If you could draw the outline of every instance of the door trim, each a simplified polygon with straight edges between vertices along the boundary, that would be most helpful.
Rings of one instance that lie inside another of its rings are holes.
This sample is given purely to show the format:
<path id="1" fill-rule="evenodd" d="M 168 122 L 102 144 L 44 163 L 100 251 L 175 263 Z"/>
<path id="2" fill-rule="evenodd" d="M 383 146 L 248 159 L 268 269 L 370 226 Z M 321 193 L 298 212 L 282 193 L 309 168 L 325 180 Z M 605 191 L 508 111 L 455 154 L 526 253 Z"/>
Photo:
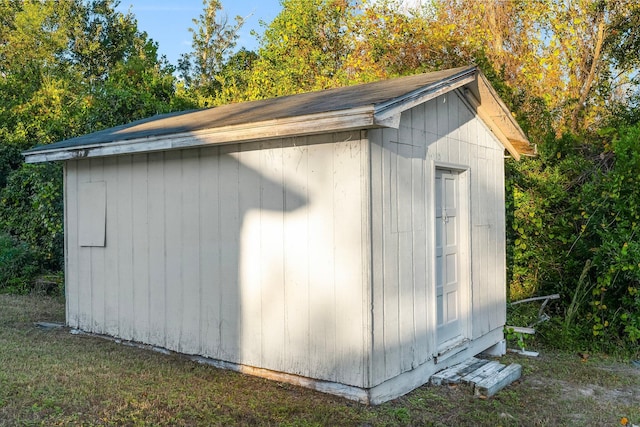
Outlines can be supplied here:
<path id="1" fill-rule="evenodd" d="M 472 302 L 471 249 L 471 174 L 469 166 L 433 161 L 432 159 L 430 175 L 431 185 L 427 186 L 427 190 L 431 193 L 428 198 L 430 207 L 427 213 L 427 222 L 430 234 L 427 244 L 429 245 L 431 270 L 430 276 L 432 285 L 429 291 L 431 314 L 430 318 L 432 334 L 431 342 L 432 354 L 434 358 L 441 357 L 450 350 L 458 347 L 471 340 Z M 459 285 L 460 299 L 460 335 L 458 339 L 438 344 L 437 329 L 436 272 L 436 238 L 435 234 L 436 208 L 436 198 L 435 193 L 436 173 L 439 169 L 458 174 L 458 194 L 460 210 L 459 217 L 460 217 L 459 268 L 460 281 Z"/>

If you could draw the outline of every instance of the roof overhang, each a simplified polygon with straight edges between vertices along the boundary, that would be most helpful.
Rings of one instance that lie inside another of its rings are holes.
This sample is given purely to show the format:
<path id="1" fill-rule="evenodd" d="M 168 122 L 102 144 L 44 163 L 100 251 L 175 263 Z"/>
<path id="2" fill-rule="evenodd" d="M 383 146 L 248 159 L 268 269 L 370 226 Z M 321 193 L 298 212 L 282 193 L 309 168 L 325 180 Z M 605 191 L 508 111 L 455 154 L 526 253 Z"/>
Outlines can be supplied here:
<path id="1" fill-rule="evenodd" d="M 139 138 L 120 141 L 91 144 L 47 150 L 46 148 L 33 152 L 28 151 L 23 153 L 26 163 L 33 163 L 74 159 L 161 151 L 215 145 L 249 142 L 258 140 L 312 135 L 326 132 L 351 130 L 378 127 L 375 120 L 373 106 L 352 109 L 263 121 L 229 126 L 225 126 L 160 136 Z"/>
<path id="2" fill-rule="evenodd" d="M 424 103 L 441 95 L 476 81 L 477 69 L 473 68 L 468 69 L 447 79 L 411 92 L 400 98 L 395 99 L 382 103 L 376 105 L 375 112 L 376 123 L 382 126 L 389 127 L 398 128 L 400 123 L 400 117 L 402 112 L 418 105 Z"/>
<path id="3" fill-rule="evenodd" d="M 471 106 L 508 152 L 515 160 L 520 160 L 521 155 L 535 155 L 524 132 L 520 127 L 508 108 L 500 98 L 487 79 L 478 69 L 474 67 L 435 84 L 414 91 L 401 98 L 377 105 L 375 115 L 376 123 L 382 126 L 399 128 L 401 112 L 456 89 L 460 89 Z"/>
<path id="4" fill-rule="evenodd" d="M 476 80 L 464 88 L 463 92 L 467 100 L 475 110 L 479 117 L 489 128 L 513 158 L 519 161 L 522 155 L 529 156 L 536 155 L 535 150 L 531 145 L 526 135 L 517 122 L 510 111 L 495 91 L 487 79 L 482 73 L 478 72 Z"/>
<path id="5" fill-rule="evenodd" d="M 399 128 L 401 112 L 455 89 L 463 93 L 470 106 L 512 156 L 518 160 L 522 154 L 533 154 L 526 136 L 488 81 L 476 67 L 467 67 L 453 73 L 444 78 L 385 101 L 343 109 L 334 109 L 330 111 L 228 125 L 214 125 L 209 128 L 131 138 L 128 133 L 135 135 L 137 128 L 144 129 L 151 121 L 146 121 L 112 129 L 109 139 L 99 142 L 89 142 L 60 147 L 41 146 L 24 152 L 26 163 L 33 163 L 150 152 L 246 142 L 268 139 L 305 136 L 323 133 L 378 128 Z"/>

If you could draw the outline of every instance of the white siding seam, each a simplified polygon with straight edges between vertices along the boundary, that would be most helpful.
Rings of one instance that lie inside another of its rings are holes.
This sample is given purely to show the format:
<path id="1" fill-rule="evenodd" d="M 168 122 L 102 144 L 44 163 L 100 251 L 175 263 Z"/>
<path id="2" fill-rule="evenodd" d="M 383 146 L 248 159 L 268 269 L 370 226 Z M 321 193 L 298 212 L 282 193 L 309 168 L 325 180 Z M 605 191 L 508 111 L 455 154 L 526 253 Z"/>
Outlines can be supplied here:
<path id="1" fill-rule="evenodd" d="M 130 243 L 131 247 L 131 265 L 130 278 L 131 294 L 132 298 L 131 303 L 131 322 L 129 326 L 129 340 L 136 338 L 136 323 L 137 313 L 136 304 L 137 300 L 136 296 L 139 291 L 135 276 L 136 256 L 135 231 L 134 229 L 135 225 L 134 218 L 135 214 L 133 189 L 135 185 L 134 168 L 134 156 L 130 156 L 129 164 L 131 181 L 128 193 L 129 197 L 129 207 L 130 205 L 129 219 L 131 227 L 131 231 L 130 235 L 131 241 Z"/>
<path id="2" fill-rule="evenodd" d="M 362 215 L 364 219 L 361 232 L 363 239 L 362 257 L 363 273 L 362 294 L 366 299 L 361 307 L 363 323 L 362 364 L 363 362 L 362 383 L 365 387 L 370 387 L 372 377 L 373 343 L 374 339 L 373 312 L 374 291 L 373 286 L 373 261 L 372 226 L 373 222 L 372 213 L 373 209 L 372 192 L 372 171 L 371 144 L 367 131 L 363 129 L 360 133 L 361 155 L 361 186 L 362 190 L 361 203 Z"/>
<path id="3" fill-rule="evenodd" d="M 336 164 L 335 160 L 337 143 L 336 142 L 336 135 L 332 133 L 331 156 L 331 174 L 332 214 L 332 240 L 331 244 L 332 252 L 332 291 L 333 323 L 331 326 L 330 332 L 332 332 L 333 341 L 330 345 L 330 353 L 332 356 L 331 360 L 333 365 L 334 372 L 337 364 L 336 361 L 337 321 L 337 316 L 335 315 L 337 302 L 336 295 L 337 288 L 336 283 L 337 283 L 336 266 L 336 225 L 336 217 L 337 215 L 335 203 L 336 195 Z"/>
<path id="4" fill-rule="evenodd" d="M 217 348 L 214 349 L 214 353 L 219 357 L 222 353 L 222 331 L 223 327 L 222 312 L 223 303 L 222 298 L 223 289 L 222 278 L 222 251 L 218 246 L 217 251 L 217 267 L 218 265 L 216 281 L 219 284 L 217 288 L 217 311 L 218 315 L 217 334 L 218 337 Z M 216 203 L 217 213 L 216 235 L 220 241 L 221 239 L 222 228 L 221 211 L 220 194 L 221 186 L 220 182 L 221 154 L 219 147 L 216 147 L 215 172 L 217 176 L 216 181 L 217 187 L 216 194 L 218 199 L 218 203 Z"/>
<path id="5" fill-rule="evenodd" d="M 162 188 L 163 198 L 163 207 L 162 205 L 163 213 L 163 254 L 162 258 L 164 270 L 163 279 L 163 292 L 164 296 L 163 301 L 163 333 L 161 339 L 165 348 L 167 347 L 167 316 L 168 312 L 167 307 L 168 296 L 167 289 L 167 270 L 168 266 L 167 261 L 167 199 L 166 183 L 167 175 L 166 171 L 167 165 L 166 153 L 162 151 L 161 162 L 162 180 L 163 184 Z"/>

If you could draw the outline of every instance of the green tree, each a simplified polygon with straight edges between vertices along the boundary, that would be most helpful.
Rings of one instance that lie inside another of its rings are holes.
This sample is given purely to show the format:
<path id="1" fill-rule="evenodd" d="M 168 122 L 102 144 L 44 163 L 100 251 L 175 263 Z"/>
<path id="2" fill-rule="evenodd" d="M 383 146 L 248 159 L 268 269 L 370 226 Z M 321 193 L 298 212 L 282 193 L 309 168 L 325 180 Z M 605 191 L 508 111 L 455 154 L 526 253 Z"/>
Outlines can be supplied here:
<path id="1" fill-rule="evenodd" d="M 45 269 L 62 269 L 62 178 L 60 165 L 24 165 L 18 153 L 35 145 L 54 142 L 167 111 L 190 108 L 195 104 L 184 97 L 177 96 L 173 68 L 157 55 L 157 45 L 138 29 L 133 15 L 115 11 L 116 2 L 109 0 L 82 1 L 72 0 L 60 2 L 29 0 L 0 2 L 0 96 L 0 197 L 0 233 L 7 234 L 29 245 L 39 266 Z"/>
<path id="2" fill-rule="evenodd" d="M 634 70 L 628 66 L 635 62 L 623 60 L 627 55 L 637 61 L 638 54 L 633 49 L 640 37 L 640 28 L 636 24 L 639 6 L 634 0 L 581 0 L 568 2 L 561 0 L 519 0 L 500 2 L 460 1 L 438 1 L 434 10 L 440 23 L 451 25 L 461 44 L 477 51 L 483 51 L 495 69 L 500 71 L 506 83 L 544 101 L 548 110 L 554 113 L 554 125 L 559 136 L 566 131 L 579 134 L 584 130 L 596 131 L 610 116 L 612 102 L 628 103 L 628 97 L 624 90 Z"/>
<path id="3" fill-rule="evenodd" d="M 35 255 L 40 267 L 45 270 L 60 271 L 63 266 L 63 209 L 62 186 L 62 167 L 58 164 L 31 165 L 23 164 L 11 174 L 5 187 L 0 190 L 0 229 L 10 234 L 22 242 L 27 243 Z"/>
<path id="4" fill-rule="evenodd" d="M 230 23 L 227 15 L 221 12 L 224 10 L 220 0 L 203 0 L 204 12 L 196 19 L 192 19 L 196 27 L 188 29 L 192 34 L 192 52 L 181 56 L 178 67 L 181 76 L 186 86 L 202 99 L 202 103 L 210 104 L 220 90 L 221 86 L 220 76 L 224 69 L 226 62 L 232 55 L 238 39 L 238 33 L 244 22 L 244 18 L 236 15 L 234 24 Z"/>
<path id="5" fill-rule="evenodd" d="M 132 52 L 121 60 L 116 62 L 110 67 L 108 76 L 92 90 L 91 98 L 92 106 L 87 110 L 86 127 L 86 133 L 93 131 L 126 123 L 158 114 L 179 110 L 194 108 L 196 104 L 185 96 L 179 96 L 176 91 L 176 82 L 173 74 L 174 68 L 162 58 L 158 59 L 157 52 L 157 44 L 143 37 L 138 37 L 135 41 Z"/>
<path id="6" fill-rule="evenodd" d="M 25 149 L 36 143 L 46 143 L 65 138 L 74 133 L 78 126 L 75 116 L 83 110 L 83 98 L 76 95 L 79 89 L 77 76 L 68 66 L 64 58 L 68 42 L 68 32 L 73 23 L 74 2 L 64 2 L 59 5 L 53 2 L 40 2 L 31 1 L 10 3 L 3 11 L 4 20 L 7 24 L 1 31 L 0 57 L 4 59 L 0 64 L 0 139 L 6 144 Z"/>
<path id="7" fill-rule="evenodd" d="M 640 124 L 631 127 L 623 126 L 617 129 L 610 128 L 605 131 L 604 137 L 608 142 L 601 156 L 597 173 L 582 189 L 580 196 L 582 211 L 580 241 L 584 254 L 592 260 L 591 280 L 594 285 L 587 318 L 590 322 L 592 335 L 606 342 L 619 339 L 640 344 L 640 237 L 639 233 L 640 217 Z"/>
<path id="8" fill-rule="evenodd" d="M 116 64 L 140 53 L 140 44 L 147 40 L 147 34 L 138 30 L 135 18 L 131 13 L 122 14 L 115 9 L 119 2 L 114 0 L 91 0 L 85 4 L 75 0 L 74 16 L 75 21 L 68 31 L 68 51 L 65 56 L 70 63 L 81 73 L 88 82 L 96 84 L 107 78 Z"/>
<path id="9" fill-rule="evenodd" d="M 350 26 L 354 47 L 349 56 L 348 69 L 351 76 L 356 80 L 367 81 L 401 75 L 411 74 L 466 65 L 473 63 L 475 52 L 465 49 L 460 38 L 453 30 L 454 26 L 447 22 L 439 20 L 432 9 L 407 9 L 400 0 L 383 0 L 363 4 L 363 11 L 352 16 Z"/>
<path id="10" fill-rule="evenodd" d="M 247 50 L 242 48 L 228 59 L 225 63 L 221 71 L 215 78 L 220 85 L 220 89 L 216 94 L 215 104 L 218 105 L 245 100 L 244 95 L 247 91 L 255 63 L 260 59 L 256 52 Z"/>
<path id="11" fill-rule="evenodd" d="M 357 9 L 353 2 L 346 0 L 282 0 L 282 12 L 266 28 L 260 41 L 259 58 L 253 65 L 246 92 L 237 96 L 242 99 L 259 99 L 344 85 L 347 81 L 344 64 L 351 48 L 348 25 Z"/>

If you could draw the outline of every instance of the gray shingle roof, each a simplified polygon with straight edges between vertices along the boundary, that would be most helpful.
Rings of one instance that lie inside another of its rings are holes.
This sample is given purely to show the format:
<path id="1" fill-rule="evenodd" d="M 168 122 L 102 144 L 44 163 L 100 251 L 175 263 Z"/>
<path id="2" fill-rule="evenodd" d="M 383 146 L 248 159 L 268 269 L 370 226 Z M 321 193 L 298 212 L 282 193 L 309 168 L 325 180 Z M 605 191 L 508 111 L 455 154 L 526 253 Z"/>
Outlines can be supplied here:
<path id="1" fill-rule="evenodd" d="M 478 69 L 472 66 L 451 69 L 338 88 L 255 101 L 232 104 L 206 109 L 164 114 L 47 145 L 38 146 L 23 153 L 27 162 L 37 162 L 166 150 L 200 146 L 211 144 L 227 144 L 268 138 L 287 137 L 378 127 L 398 127 L 401 112 L 434 97 L 457 88 L 464 92 L 478 113 L 514 157 L 531 153 L 529 142 L 507 108 Z"/>
<path id="2" fill-rule="evenodd" d="M 259 122 L 270 120 L 344 110 L 391 101 L 413 91 L 472 69 L 474 67 L 463 67 L 447 70 L 398 78 L 370 83 L 274 98 L 226 105 L 211 108 L 158 115 L 130 123 L 28 150 L 25 154 L 45 150 L 69 148 L 149 137 L 156 137 L 219 127 Z"/>

